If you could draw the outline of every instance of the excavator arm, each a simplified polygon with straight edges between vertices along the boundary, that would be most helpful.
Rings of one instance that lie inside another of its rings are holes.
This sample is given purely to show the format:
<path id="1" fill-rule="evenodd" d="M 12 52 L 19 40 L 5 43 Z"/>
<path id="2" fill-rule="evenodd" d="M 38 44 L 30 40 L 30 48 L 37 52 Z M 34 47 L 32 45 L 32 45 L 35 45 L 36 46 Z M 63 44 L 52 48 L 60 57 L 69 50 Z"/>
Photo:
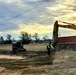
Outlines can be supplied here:
<path id="1" fill-rule="evenodd" d="M 62 25 L 58 24 L 58 27 L 60 27 L 72 29 L 76 30 L 76 25 L 72 24 L 66 25 Z"/>
<path id="2" fill-rule="evenodd" d="M 57 46 L 58 42 L 58 33 L 59 27 L 72 29 L 76 30 L 76 25 L 71 23 L 64 22 L 62 22 L 67 24 L 68 25 L 64 25 L 58 24 L 58 22 L 57 20 L 54 24 L 53 35 L 53 43 L 52 44 L 54 48 Z"/>

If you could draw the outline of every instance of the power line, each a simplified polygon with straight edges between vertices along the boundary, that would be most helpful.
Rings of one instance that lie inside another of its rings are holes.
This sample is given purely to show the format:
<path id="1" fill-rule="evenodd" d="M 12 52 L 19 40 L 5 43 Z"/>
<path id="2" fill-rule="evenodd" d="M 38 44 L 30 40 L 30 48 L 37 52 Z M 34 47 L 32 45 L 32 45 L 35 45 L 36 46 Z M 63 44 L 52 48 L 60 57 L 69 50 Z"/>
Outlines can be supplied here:
<path id="1" fill-rule="evenodd" d="M 11 20 L 24 14 L 27 13 L 32 10 L 36 8 L 37 8 L 45 3 L 44 1 L 43 4 L 42 2 L 39 6 L 33 7 L 33 8 L 26 11 L 15 16 L 5 20 L 0 22 L 1 23 L 3 23 L 7 21 Z M 50 0 L 48 0 L 48 1 L 49 1 Z"/>

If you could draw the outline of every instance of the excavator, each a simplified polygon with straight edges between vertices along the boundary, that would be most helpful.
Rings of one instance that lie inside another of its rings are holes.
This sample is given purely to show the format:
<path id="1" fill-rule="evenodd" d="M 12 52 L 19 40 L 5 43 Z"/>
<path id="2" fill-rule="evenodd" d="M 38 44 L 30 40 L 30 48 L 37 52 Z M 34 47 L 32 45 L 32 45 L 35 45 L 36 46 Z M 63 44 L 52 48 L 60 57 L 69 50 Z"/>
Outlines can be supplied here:
<path id="1" fill-rule="evenodd" d="M 65 23 L 65 25 L 59 24 L 58 25 L 58 21 L 55 21 L 53 31 L 53 37 L 51 47 L 51 49 L 56 49 L 59 42 L 58 33 L 59 27 L 72 29 L 76 30 L 76 25 L 72 23 L 63 22 L 61 23 Z"/>

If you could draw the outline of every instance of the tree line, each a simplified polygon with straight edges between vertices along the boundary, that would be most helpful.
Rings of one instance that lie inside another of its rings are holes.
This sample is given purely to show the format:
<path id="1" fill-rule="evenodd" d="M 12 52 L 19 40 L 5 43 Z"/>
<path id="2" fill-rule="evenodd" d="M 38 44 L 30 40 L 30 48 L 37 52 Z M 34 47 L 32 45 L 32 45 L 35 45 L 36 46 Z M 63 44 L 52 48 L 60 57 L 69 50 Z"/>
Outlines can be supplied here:
<path id="1" fill-rule="evenodd" d="M 43 43 L 49 41 L 50 39 L 49 40 L 47 35 L 43 36 L 42 40 L 40 40 L 38 33 L 36 33 L 33 35 L 29 34 L 26 32 L 21 32 L 20 36 L 19 37 L 23 44 L 36 43 Z M 11 34 L 7 34 L 5 41 L 3 36 L 0 36 L 0 44 L 12 44 L 12 41 L 16 39 L 14 37 L 12 40 L 12 35 Z"/>

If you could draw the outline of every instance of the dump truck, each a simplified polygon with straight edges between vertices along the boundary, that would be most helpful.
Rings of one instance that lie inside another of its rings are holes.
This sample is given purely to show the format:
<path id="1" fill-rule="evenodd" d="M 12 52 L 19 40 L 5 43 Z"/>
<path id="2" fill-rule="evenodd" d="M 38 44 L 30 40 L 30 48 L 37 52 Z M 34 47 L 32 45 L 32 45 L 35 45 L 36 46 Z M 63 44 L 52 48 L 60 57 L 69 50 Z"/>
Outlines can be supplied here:
<path id="1" fill-rule="evenodd" d="M 60 49 L 71 49 L 76 50 L 76 36 L 66 36 L 64 37 L 58 37 L 58 41 L 59 43 L 58 44 Z"/>

